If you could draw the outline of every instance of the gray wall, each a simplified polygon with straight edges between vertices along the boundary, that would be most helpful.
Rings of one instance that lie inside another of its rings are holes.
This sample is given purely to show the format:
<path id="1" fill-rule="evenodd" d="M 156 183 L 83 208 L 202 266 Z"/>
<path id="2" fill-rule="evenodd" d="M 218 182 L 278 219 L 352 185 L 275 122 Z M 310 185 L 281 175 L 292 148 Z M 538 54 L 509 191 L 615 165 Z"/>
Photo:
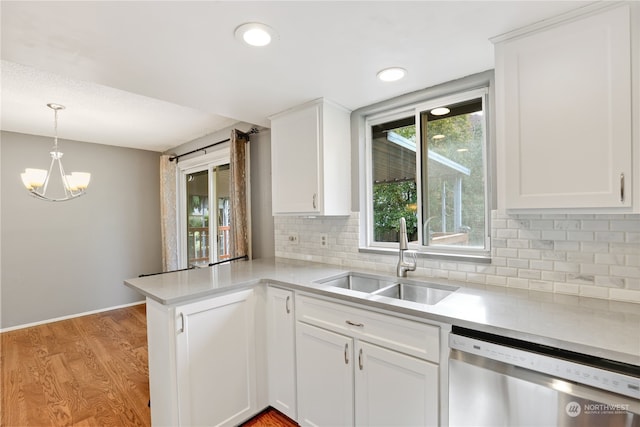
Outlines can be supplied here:
<path id="1" fill-rule="evenodd" d="M 271 133 L 269 128 L 250 136 L 251 174 L 251 195 L 252 241 L 253 259 L 275 257 L 274 224 L 274 219 L 272 212 L 271 157 Z"/>
<path id="2" fill-rule="evenodd" d="M 123 280 L 140 274 L 161 271 L 161 253 L 159 203 L 159 153 L 88 143 L 60 140 L 60 150 L 65 153 L 63 160 L 66 171 L 85 171 L 93 173 L 87 194 L 76 200 L 59 203 L 51 203 L 33 199 L 24 188 L 19 176 L 25 167 L 47 168 L 52 138 L 6 132 L 1 132 L 1 171 L 0 233 L 1 237 L 1 318 L 0 329 L 141 301 L 142 296 L 123 285 Z"/>
<path id="3" fill-rule="evenodd" d="M 250 174 L 251 192 L 252 250 L 254 259 L 275 257 L 274 227 L 274 219 L 272 215 L 271 188 L 271 136 L 270 129 L 261 128 L 259 133 L 250 135 Z M 181 145 L 167 151 L 166 154 L 182 154 L 229 138 L 234 128 L 247 133 L 254 125 L 242 121 L 232 126 Z M 198 152 L 184 158 L 192 158 L 204 154 L 204 152 Z"/>

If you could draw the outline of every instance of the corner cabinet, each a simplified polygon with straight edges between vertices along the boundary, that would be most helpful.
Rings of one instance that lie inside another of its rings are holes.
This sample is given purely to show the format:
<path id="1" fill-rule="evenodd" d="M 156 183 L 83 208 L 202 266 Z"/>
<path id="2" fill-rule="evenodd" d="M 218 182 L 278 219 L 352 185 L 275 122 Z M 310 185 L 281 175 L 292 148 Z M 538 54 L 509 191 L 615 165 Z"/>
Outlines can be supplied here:
<path id="1" fill-rule="evenodd" d="M 496 58 L 496 112 L 499 209 L 521 209 L 556 208 L 598 212 L 625 212 L 640 211 L 639 191 L 640 174 L 638 117 L 632 117 L 632 102 L 637 109 L 639 88 L 638 66 L 637 6 L 628 2 L 611 6 L 605 3 L 581 9 L 581 15 L 572 14 L 494 38 Z"/>
<path id="2" fill-rule="evenodd" d="M 246 290 L 178 306 L 165 306 L 147 298 L 147 309 L 149 362 L 151 405 L 151 421 L 154 426 L 186 426 L 190 425 L 233 426 L 249 418 L 259 411 L 256 400 L 255 303 L 254 290 Z"/>
<path id="3" fill-rule="evenodd" d="M 357 426 L 380 425 L 407 426 L 439 426 L 439 369 L 440 327 L 429 325 L 301 295 L 296 295 L 296 334 L 298 393 L 298 421 L 301 426 Z"/>
<path id="4" fill-rule="evenodd" d="M 350 112 L 342 107 L 323 99 L 319 99 L 270 117 L 271 121 L 272 198 L 274 215 L 331 215 L 342 216 L 350 214 L 351 202 L 351 169 Z"/>

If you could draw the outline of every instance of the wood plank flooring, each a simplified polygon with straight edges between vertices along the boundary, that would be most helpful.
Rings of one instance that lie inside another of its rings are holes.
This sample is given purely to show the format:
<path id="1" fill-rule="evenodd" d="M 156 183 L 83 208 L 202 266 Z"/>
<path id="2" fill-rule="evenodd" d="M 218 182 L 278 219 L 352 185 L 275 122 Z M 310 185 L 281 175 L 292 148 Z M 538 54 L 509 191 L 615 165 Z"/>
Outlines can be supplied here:
<path id="1" fill-rule="evenodd" d="M 0 422 L 2 426 L 61 426 L 65 425 L 92 426 L 150 426 L 149 395 L 145 304 L 134 306 L 18 330 L 2 333 L 0 344 L 1 383 L 2 390 Z"/>
<path id="2" fill-rule="evenodd" d="M 298 427 L 298 424 L 293 421 L 289 418 L 273 408 L 269 408 L 254 418 L 243 424 L 241 427 Z"/>
<path id="3" fill-rule="evenodd" d="M 148 367 L 145 304 L 134 306 L 8 332 L 0 334 L 0 427 L 36 426 L 150 426 Z M 298 425 L 274 409 L 270 409 L 244 424 L 248 427 L 294 427 Z"/>

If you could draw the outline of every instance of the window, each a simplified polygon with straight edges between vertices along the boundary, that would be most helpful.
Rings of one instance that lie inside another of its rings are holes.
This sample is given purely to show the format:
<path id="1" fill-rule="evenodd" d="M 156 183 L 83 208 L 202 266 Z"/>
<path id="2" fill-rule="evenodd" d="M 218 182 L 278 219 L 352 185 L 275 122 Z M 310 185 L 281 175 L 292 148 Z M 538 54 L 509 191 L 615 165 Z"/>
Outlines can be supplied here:
<path id="1" fill-rule="evenodd" d="M 479 254 L 488 251 L 486 120 L 487 89 L 481 89 L 450 96 L 437 98 L 388 113 L 381 113 L 366 118 L 368 163 L 367 174 L 367 242 L 369 247 L 397 247 L 400 216 L 406 219 L 408 237 L 413 247 L 424 252 L 455 254 Z"/>

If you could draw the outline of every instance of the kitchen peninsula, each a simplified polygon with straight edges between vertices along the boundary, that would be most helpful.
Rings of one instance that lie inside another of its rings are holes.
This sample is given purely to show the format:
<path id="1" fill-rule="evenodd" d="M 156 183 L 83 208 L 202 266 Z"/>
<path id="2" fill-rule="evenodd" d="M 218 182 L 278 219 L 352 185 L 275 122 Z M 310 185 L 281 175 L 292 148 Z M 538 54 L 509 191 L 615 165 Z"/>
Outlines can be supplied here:
<path id="1" fill-rule="evenodd" d="M 459 288 L 435 304 L 429 305 L 318 283 L 355 271 L 340 266 L 282 259 L 263 259 L 126 280 L 125 284 L 146 296 L 147 304 L 152 421 L 157 425 L 213 424 L 232 425 L 246 420 L 267 406 L 273 406 L 297 420 L 309 413 L 296 413 L 296 407 L 304 408 L 303 402 L 296 403 L 296 359 L 298 371 L 305 365 L 299 356 L 303 329 L 310 324 L 329 328 L 341 314 L 367 320 L 374 330 L 365 331 L 359 322 L 348 320 L 342 334 L 383 346 L 398 354 L 422 359 L 436 377 L 435 399 L 426 413 L 435 414 L 437 423 L 446 424 L 448 336 L 452 326 L 472 329 L 634 365 L 640 365 L 640 315 L 637 304 L 451 282 L 410 275 L 409 279 Z M 344 349 L 345 365 L 358 358 L 348 344 Z M 297 372 L 298 391 L 306 375 Z M 292 362 L 278 364 L 276 355 Z M 290 389 L 283 391 L 273 386 L 275 382 Z M 395 328 L 392 332 L 384 329 L 383 324 Z M 376 272 L 360 270 L 363 275 Z"/>

